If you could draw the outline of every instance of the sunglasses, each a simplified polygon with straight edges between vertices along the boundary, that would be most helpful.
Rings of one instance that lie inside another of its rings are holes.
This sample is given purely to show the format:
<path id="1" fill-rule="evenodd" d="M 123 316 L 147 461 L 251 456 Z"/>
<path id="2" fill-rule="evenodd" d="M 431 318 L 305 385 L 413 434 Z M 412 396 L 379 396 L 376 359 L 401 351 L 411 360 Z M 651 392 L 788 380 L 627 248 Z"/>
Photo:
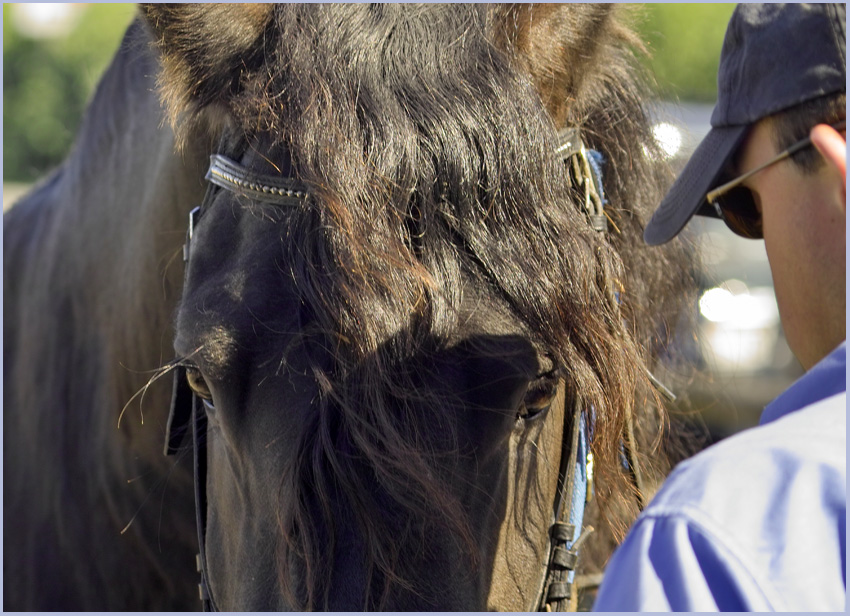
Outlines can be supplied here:
<path id="1" fill-rule="evenodd" d="M 775 157 L 756 168 L 708 192 L 705 198 L 706 202 L 714 207 L 717 216 L 722 219 L 731 230 L 738 235 L 751 239 L 763 239 L 762 220 L 761 214 L 756 206 L 753 194 L 750 189 L 742 185 L 744 181 L 761 171 L 779 162 L 812 145 L 811 139 L 806 137 L 780 153 Z M 842 121 L 830 126 L 838 132 L 844 132 L 846 121 Z"/>

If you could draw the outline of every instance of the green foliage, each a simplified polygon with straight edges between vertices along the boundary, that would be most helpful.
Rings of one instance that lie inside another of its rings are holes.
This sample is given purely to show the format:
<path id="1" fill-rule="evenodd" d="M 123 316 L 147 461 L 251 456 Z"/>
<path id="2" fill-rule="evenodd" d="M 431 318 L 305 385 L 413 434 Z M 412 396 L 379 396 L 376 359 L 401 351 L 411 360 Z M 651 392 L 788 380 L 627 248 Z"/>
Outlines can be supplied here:
<path id="1" fill-rule="evenodd" d="M 85 7 L 85 13 L 67 37 L 49 39 L 31 39 L 14 28 L 13 5 L 3 4 L 3 181 L 29 182 L 39 177 L 62 160 L 69 150 L 88 99 L 115 51 L 134 13 L 133 4 L 98 4 Z"/>
<path id="2" fill-rule="evenodd" d="M 720 53 L 727 25 L 736 4 L 667 4 L 645 4 L 640 9 L 644 16 L 637 28 L 642 40 L 649 48 L 652 55 L 649 65 L 658 82 L 663 98 L 713 103 L 716 98 L 716 78 Z"/>

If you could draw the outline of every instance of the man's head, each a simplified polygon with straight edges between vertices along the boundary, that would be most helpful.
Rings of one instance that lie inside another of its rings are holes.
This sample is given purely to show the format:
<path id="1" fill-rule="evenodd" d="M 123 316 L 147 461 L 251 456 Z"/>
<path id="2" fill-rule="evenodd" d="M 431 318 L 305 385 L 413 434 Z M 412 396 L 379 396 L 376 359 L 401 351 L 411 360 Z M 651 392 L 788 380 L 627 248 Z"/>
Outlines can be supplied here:
<path id="1" fill-rule="evenodd" d="M 780 120 L 776 125 L 783 126 L 780 139 L 790 141 L 785 146 L 804 137 L 814 125 L 844 119 L 844 97 L 846 90 L 846 14 L 844 4 L 739 4 L 730 20 L 722 48 L 718 78 L 718 99 L 711 118 L 711 129 L 700 144 L 646 227 L 644 237 L 647 243 L 654 245 L 668 241 L 677 235 L 695 213 L 717 217 L 716 209 L 705 200 L 706 193 L 734 177 L 735 159 L 746 136 L 756 123 L 771 116 L 783 116 L 792 120 Z"/>
<path id="2" fill-rule="evenodd" d="M 846 139 L 843 135 L 846 84 L 845 5 L 769 5 L 739 4 L 730 20 L 723 46 L 718 77 L 718 101 L 711 118 L 712 127 L 646 227 L 644 237 L 648 244 L 660 244 L 676 236 L 695 213 L 724 217 L 729 226 L 741 234 L 765 238 L 782 321 L 791 348 L 807 370 L 845 338 L 845 234 Z M 795 153 L 786 161 L 783 151 L 790 147 Z"/>
<path id="3" fill-rule="evenodd" d="M 759 214 L 783 327 L 790 347 L 805 369 L 809 369 L 838 345 L 846 336 L 846 255 L 845 137 L 825 124 L 818 124 L 808 162 L 785 161 L 764 169 L 744 181 L 743 188 L 749 191 Z M 770 117 L 756 123 L 744 140 L 736 157 L 738 173 L 744 173 L 773 158 L 780 150 L 783 130 L 781 120 Z M 835 141 L 839 142 L 838 148 L 828 148 Z"/>

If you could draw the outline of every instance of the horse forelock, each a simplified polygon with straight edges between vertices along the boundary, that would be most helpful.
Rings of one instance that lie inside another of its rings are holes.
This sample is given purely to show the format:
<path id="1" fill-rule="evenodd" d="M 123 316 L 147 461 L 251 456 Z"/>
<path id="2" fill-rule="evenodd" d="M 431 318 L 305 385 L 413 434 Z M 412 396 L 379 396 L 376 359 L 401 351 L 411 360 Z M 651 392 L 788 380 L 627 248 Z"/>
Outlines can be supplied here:
<path id="1" fill-rule="evenodd" d="M 334 543 L 334 497 L 343 496 L 363 533 L 375 604 L 379 605 L 393 584 L 418 592 L 400 553 L 397 522 L 378 515 L 383 497 L 410 511 L 406 533 L 425 536 L 430 520 L 450 533 L 474 562 L 469 522 L 439 469 L 452 451 L 454 435 L 448 433 L 441 451 L 428 446 L 417 411 L 452 407 L 426 390 L 408 400 L 405 393 L 417 391 L 416 376 L 397 368 L 429 345 L 446 345 L 463 335 L 464 288 L 473 283 L 488 290 L 487 302 L 504 305 L 563 370 L 568 390 L 598 417 L 593 448 L 599 462 L 600 498 L 614 502 L 630 489 L 618 461 L 624 414 L 651 396 L 642 371 L 653 347 L 660 316 L 636 311 L 653 297 L 668 298 L 679 292 L 685 276 L 657 277 L 655 268 L 683 269 L 677 248 L 649 256 L 639 249 L 642 220 L 654 197 L 658 176 L 640 146 L 650 138 L 622 29 L 605 8 L 547 27 L 535 28 L 533 20 L 479 6 L 276 5 L 245 63 L 221 77 L 233 123 L 247 135 L 269 135 L 287 147 L 299 179 L 309 187 L 315 203 L 292 228 L 289 257 L 312 329 L 307 338 L 333 351 L 313 368 L 321 395 L 283 487 L 290 499 L 281 503 L 282 579 L 291 596 L 310 608 L 328 604 L 326 559 Z M 587 140 L 604 152 L 613 171 L 605 178 L 611 213 L 620 233 L 608 241 L 591 230 L 566 183 L 565 171 L 554 158 L 556 120 L 582 123 Z M 554 103 L 542 84 L 551 66 L 558 66 L 560 93 L 569 104 Z M 546 54 L 545 38 L 555 35 L 574 55 Z M 574 31 L 581 25 L 592 26 L 594 54 L 581 48 L 591 44 Z M 314 524 L 317 512 L 325 519 L 324 527 Z M 629 518 L 611 509 L 612 520 Z"/>

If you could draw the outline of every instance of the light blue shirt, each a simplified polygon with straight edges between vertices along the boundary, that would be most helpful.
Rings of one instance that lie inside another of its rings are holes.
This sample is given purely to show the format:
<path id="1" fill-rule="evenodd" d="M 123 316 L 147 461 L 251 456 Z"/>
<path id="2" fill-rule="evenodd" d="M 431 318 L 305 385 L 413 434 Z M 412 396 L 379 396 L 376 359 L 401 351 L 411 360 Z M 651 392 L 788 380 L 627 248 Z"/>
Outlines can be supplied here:
<path id="1" fill-rule="evenodd" d="M 764 409 L 759 426 L 723 440 L 677 466 L 611 558 L 593 610 L 597 611 L 845 611 L 846 575 L 846 341 Z"/>

